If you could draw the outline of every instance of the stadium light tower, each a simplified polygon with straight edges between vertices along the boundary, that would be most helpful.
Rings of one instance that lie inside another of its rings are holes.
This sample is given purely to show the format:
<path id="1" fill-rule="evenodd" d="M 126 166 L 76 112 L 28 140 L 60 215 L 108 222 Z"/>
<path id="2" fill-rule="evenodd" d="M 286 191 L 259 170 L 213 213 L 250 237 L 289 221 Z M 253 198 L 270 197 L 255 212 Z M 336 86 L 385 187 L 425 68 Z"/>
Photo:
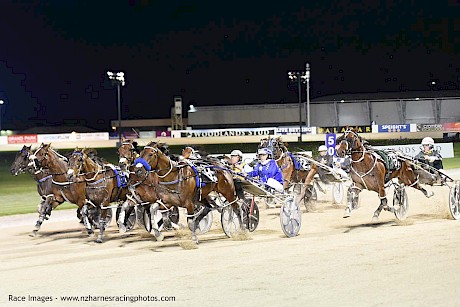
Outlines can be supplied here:
<path id="1" fill-rule="evenodd" d="M 112 85 L 116 85 L 117 89 L 117 94 L 118 116 L 118 127 L 117 129 L 119 142 L 117 145 L 117 147 L 121 146 L 122 142 L 121 120 L 121 86 L 125 86 L 125 81 L 124 74 L 125 73 L 121 72 L 114 73 L 110 71 L 106 71 L 109 78 L 112 82 Z"/>
<path id="2" fill-rule="evenodd" d="M 299 143 L 303 142 L 302 141 L 302 105 L 301 88 L 301 84 L 306 82 L 306 72 L 302 71 L 289 71 L 288 74 L 289 79 L 294 82 L 295 81 L 297 82 L 298 92 L 299 113 Z"/>
<path id="3" fill-rule="evenodd" d="M 3 99 L 2 101 L 0 98 L 0 135 L 1 133 L 1 127 L 2 115 L 1 108 L 2 110 L 2 105 L 5 103 Z"/>
<path id="4" fill-rule="evenodd" d="M 306 69 L 305 73 L 306 85 L 307 85 L 306 90 L 306 105 L 307 103 L 306 111 L 307 127 L 310 127 L 310 64 L 308 63 L 306 63 Z"/>

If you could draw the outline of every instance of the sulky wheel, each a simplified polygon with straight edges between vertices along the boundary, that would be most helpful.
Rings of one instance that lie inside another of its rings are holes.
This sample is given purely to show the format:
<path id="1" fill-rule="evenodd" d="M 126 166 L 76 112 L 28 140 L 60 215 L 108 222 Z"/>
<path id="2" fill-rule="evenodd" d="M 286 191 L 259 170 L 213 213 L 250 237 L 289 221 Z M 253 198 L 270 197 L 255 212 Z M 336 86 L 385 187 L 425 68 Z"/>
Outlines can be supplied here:
<path id="1" fill-rule="evenodd" d="M 455 181 L 455 184 L 451 187 L 449 195 L 449 211 L 453 219 L 458 220 L 460 219 L 460 181 Z"/>
<path id="2" fill-rule="evenodd" d="M 212 225 L 213 219 L 213 213 L 211 209 L 207 214 L 207 215 L 202 218 L 198 224 L 196 229 L 195 230 L 196 234 L 203 234 L 207 233 L 210 229 Z M 189 228 L 190 230 L 191 224 L 189 224 Z M 200 209 L 195 209 L 198 210 Z"/>
<path id="3" fill-rule="evenodd" d="M 334 182 L 332 188 L 333 203 L 335 204 L 339 204 L 342 203 L 344 195 L 344 186 L 342 182 Z"/>
<path id="4" fill-rule="evenodd" d="M 117 223 L 118 223 L 120 216 L 121 213 L 123 220 L 127 223 L 125 224 L 126 230 L 124 231 L 130 231 L 134 228 L 136 221 L 136 208 L 134 207 L 130 207 L 128 212 L 122 211 L 122 206 L 118 206 L 116 212 L 116 219 Z M 129 215 L 128 218 L 125 218 L 125 213 L 126 215 L 129 211 Z"/>
<path id="5" fill-rule="evenodd" d="M 221 222 L 222 228 L 227 237 L 232 238 L 230 237 L 234 237 L 239 234 L 241 228 L 241 224 L 240 220 L 239 215 L 231 205 L 226 205 L 228 206 L 223 207 L 221 215 Z M 235 209 L 238 210 L 240 209 Z"/>
<path id="6" fill-rule="evenodd" d="M 395 188 L 393 198 L 393 203 L 394 213 L 397 219 L 400 220 L 405 220 L 407 216 L 408 208 L 409 208 L 407 192 L 406 192 L 405 188 L 399 186 Z"/>
<path id="7" fill-rule="evenodd" d="M 288 197 L 284 202 L 281 208 L 280 217 L 281 227 L 284 233 L 288 237 L 293 237 L 297 235 L 300 230 L 301 224 L 301 213 L 299 205 L 295 202 L 293 197 Z"/>
<path id="8" fill-rule="evenodd" d="M 259 209 L 256 202 L 252 199 L 247 199 L 242 200 L 243 204 L 242 205 L 243 223 L 246 225 L 247 229 L 251 232 L 255 231 L 259 223 Z"/>

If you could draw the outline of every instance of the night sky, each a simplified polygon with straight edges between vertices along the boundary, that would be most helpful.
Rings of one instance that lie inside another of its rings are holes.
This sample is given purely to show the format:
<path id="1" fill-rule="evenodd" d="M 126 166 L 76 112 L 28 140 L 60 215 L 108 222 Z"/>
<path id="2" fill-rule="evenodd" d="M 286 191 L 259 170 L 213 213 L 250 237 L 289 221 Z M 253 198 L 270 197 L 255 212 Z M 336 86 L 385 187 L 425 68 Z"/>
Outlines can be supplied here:
<path id="1" fill-rule="evenodd" d="M 110 119 L 117 119 L 116 91 L 107 79 L 106 70 L 125 72 L 127 85 L 122 90 L 123 119 L 150 118 L 169 118 L 174 95 L 182 95 L 185 109 L 190 104 L 201 106 L 297 102 L 296 88 L 288 85 L 287 70 L 303 70 L 306 62 L 311 62 L 311 98 L 346 93 L 386 91 L 457 90 L 460 84 L 460 4 L 455 1 L 280 1 L 278 6 L 265 1 L 169 1 L 133 0 L 92 1 L 0 1 L 0 98 L 7 102 L 2 107 L 2 129 L 20 130 L 33 126 L 76 122 L 81 119 L 87 126 L 106 131 L 110 130 Z"/>

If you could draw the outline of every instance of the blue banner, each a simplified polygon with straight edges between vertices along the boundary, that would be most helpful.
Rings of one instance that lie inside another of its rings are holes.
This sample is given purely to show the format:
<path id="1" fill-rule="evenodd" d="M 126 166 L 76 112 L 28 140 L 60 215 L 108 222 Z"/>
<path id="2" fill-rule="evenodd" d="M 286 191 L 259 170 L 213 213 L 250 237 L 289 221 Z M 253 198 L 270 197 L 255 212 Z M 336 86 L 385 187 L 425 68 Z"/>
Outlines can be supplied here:
<path id="1" fill-rule="evenodd" d="M 410 124 L 388 124 L 386 125 L 378 125 L 378 132 L 410 132 Z"/>

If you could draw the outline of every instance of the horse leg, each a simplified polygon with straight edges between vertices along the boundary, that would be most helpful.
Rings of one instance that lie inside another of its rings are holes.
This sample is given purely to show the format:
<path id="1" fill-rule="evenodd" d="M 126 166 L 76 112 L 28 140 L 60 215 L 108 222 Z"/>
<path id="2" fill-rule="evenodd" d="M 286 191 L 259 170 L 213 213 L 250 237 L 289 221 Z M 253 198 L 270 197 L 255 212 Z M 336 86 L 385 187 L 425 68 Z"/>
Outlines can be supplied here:
<path id="1" fill-rule="evenodd" d="M 190 230 L 191 228 L 192 236 L 192 241 L 197 244 L 199 243 L 197 238 L 196 231 L 197 226 L 195 214 L 194 210 L 194 206 L 193 202 L 191 202 L 186 206 L 188 215 L 187 219 Z"/>
<path id="2" fill-rule="evenodd" d="M 312 168 L 309 172 L 302 186 L 298 201 L 298 203 L 299 203 L 306 198 L 307 198 L 307 202 L 310 198 L 312 193 L 313 184 L 312 186 L 311 182 L 314 176 L 317 172 L 316 168 Z"/>
<path id="3" fill-rule="evenodd" d="M 344 213 L 343 218 L 347 218 L 351 216 L 351 212 L 356 209 L 357 209 L 358 199 L 359 201 L 359 194 L 361 190 L 358 186 L 354 185 L 351 185 L 347 191 L 347 206 Z"/>
<path id="4" fill-rule="evenodd" d="M 106 226 L 106 222 L 107 210 L 112 210 L 110 209 L 106 209 L 102 210 L 101 208 L 99 216 L 99 234 L 97 240 L 96 238 L 96 243 L 103 243 L 103 234 Z"/>
<path id="5" fill-rule="evenodd" d="M 203 210 L 201 212 L 198 216 L 194 218 L 195 227 L 198 228 L 199 228 L 199 224 L 200 222 L 211 210 L 205 203 L 203 206 Z"/>
<path id="6" fill-rule="evenodd" d="M 46 196 L 42 195 L 40 204 L 38 205 L 38 209 L 39 217 L 35 225 L 35 229 L 32 232 L 32 236 L 36 236 L 37 233 L 45 219 L 48 219 L 47 215 L 51 210 L 52 209 L 50 204 L 52 200 L 53 196 L 54 195 L 48 195 Z"/>
<path id="7" fill-rule="evenodd" d="M 417 184 L 413 186 L 415 189 L 419 190 L 424 194 L 426 198 L 430 198 L 430 197 L 434 196 L 434 192 L 426 190 L 426 189 L 421 186 L 417 183 Z"/>
<path id="8" fill-rule="evenodd" d="M 119 232 L 124 234 L 127 230 L 126 225 L 127 225 L 127 221 L 134 207 L 129 199 L 127 199 L 122 205 L 121 207 L 119 216 L 117 222 L 119 228 Z"/>
<path id="9" fill-rule="evenodd" d="M 386 197 L 382 198 L 381 198 L 379 207 L 377 209 L 374 213 L 372 219 L 373 222 L 379 221 L 378 220 L 379 215 L 383 208 L 384 209 L 389 211 L 393 211 L 388 207 L 387 201 L 388 202 Z"/>
<path id="10" fill-rule="evenodd" d="M 89 219 L 89 214 L 88 203 L 85 203 L 82 208 L 81 211 L 81 212 L 83 223 L 89 235 L 93 234 L 94 232 L 92 228 L 92 225 Z"/>
<path id="11" fill-rule="evenodd" d="M 163 241 L 164 237 L 164 236 L 159 230 L 160 226 L 156 222 L 153 224 L 151 224 L 151 229 L 150 233 L 154 235 L 155 239 L 158 241 Z M 159 209 L 159 205 L 158 203 L 154 203 L 154 204 L 150 206 L 150 216 L 154 218 L 153 219 L 155 222 L 155 218 Z M 151 222 L 152 218 L 151 220 L 150 218 L 150 224 Z M 159 221 L 162 222 L 162 220 Z"/>
<path id="12" fill-rule="evenodd" d="M 375 211 L 373 215 L 372 220 L 374 222 L 378 221 L 379 214 L 383 210 L 381 209 L 390 210 L 388 206 L 388 201 L 386 197 L 386 194 L 384 186 L 383 185 L 378 189 L 380 200 L 380 204 L 376 211 Z"/>

